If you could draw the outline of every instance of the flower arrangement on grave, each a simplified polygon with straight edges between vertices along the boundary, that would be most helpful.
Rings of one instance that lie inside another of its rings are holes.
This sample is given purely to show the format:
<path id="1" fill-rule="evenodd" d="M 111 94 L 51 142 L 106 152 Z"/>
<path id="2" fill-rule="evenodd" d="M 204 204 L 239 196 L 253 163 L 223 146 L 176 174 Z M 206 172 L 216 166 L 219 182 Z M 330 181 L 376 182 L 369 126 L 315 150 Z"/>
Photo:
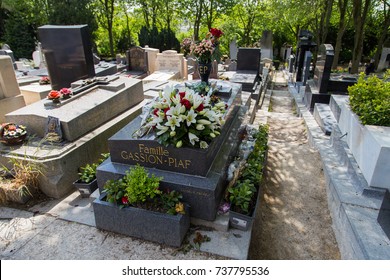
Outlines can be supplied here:
<path id="1" fill-rule="evenodd" d="M 186 56 L 191 53 L 191 48 L 192 42 L 191 38 L 185 38 L 181 43 L 181 50 L 183 51 L 184 55 L 185 56 Z"/>
<path id="2" fill-rule="evenodd" d="M 117 180 L 110 180 L 105 184 L 103 192 L 107 195 L 106 201 L 117 205 L 121 208 L 133 206 L 134 207 L 173 215 L 180 214 L 185 214 L 185 208 L 183 203 L 181 202 L 182 196 L 179 192 L 173 190 L 171 191 L 161 191 L 159 188 L 162 177 L 157 177 L 153 174 L 150 176 L 143 166 L 136 165 L 125 172 L 125 176 L 121 179 Z"/>
<path id="3" fill-rule="evenodd" d="M 50 78 L 48 76 L 44 76 L 40 78 L 39 84 L 41 85 L 45 85 L 50 84 Z"/>
<path id="4" fill-rule="evenodd" d="M 144 115 L 140 130 L 138 130 L 135 136 L 141 137 L 151 131 L 155 133 L 158 142 L 164 146 L 173 145 L 179 148 L 183 146 L 198 147 L 206 149 L 214 138 L 220 134 L 220 130 L 224 123 L 224 115 L 228 105 L 212 94 L 212 89 L 209 85 L 205 87 L 210 89 L 207 94 L 200 94 L 193 89 L 187 87 L 179 89 L 168 86 L 151 102 Z"/>
<path id="5" fill-rule="evenodd" d="M 60 102 L 61 94 L 59 91 L 55 90 L 51 90 L 48 95 L 47 97 L 48 99 L 53 101 L 53 103 L 58 103 Z"/>
<path id="6" fill-rule="evenodd" d="M 62 99 L 67 99 L 71 98 L 72 94 L 72 93 L 71 89 L 67 88 L 61 88 L 63 89 L 59 89 L 61 90 L 59 91 L 62 97 Z"/>
<path id="7" fill-rule="evenodd" d="M 4 123 L 0 125 L 0 132 L 1 142 L 2 142 L 6 144 L 14 144 L 22 142 L 25 139 L 27 135 L 27 131 L 25 126 L 12 123 Z"/>
<path id="8" fill-rule="evenodd" d="M 219 49 L 219 38 L 223 35 L 222 31 L 216 28 L 211 28 L 209 32 L 203 40 L 197 43 L 193 43 L 191 46 L 191 53 L 197 58 L 199 62 L 204 63 L 211 63 L 215 58 L 218 62 L 219 61 L 221 56 Z"/>

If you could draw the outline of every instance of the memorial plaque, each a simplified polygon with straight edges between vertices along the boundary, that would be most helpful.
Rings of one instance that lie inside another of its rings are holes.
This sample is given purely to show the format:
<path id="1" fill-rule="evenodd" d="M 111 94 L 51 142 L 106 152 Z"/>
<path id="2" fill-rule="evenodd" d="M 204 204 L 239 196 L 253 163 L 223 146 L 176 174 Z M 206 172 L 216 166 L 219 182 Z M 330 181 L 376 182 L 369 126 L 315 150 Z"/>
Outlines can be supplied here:
<path id="1" fill-rule="evenodd" d="M 94 61 L 93 62 L 92 46 L 87 25 L 60 26 L 54 25 L 46 25 L 38 28 L 39 38 L 42 44 L 42 50 L 46 60 L 48 72 L 51 80 L 52 89 L 58 90 L 65 87 L 69 87 L 72 82 L 82 79 L 91 78 L 95 76 Z"/>
<path id="2" fill-rule="evenodd" d="M 146 51 L 142 48 L 137 46 L 130 48 L 128 52 L 127 51 L 128 66 L 128 70 L 131 71 L 136 71 L 145 72 L 145 74 L 148 70 L 148 60 Z"/>
<path id="3" fill-rule="evenodd" d="M 259 48 L 240 48 L 238 49 L 237 62 L 237 71 L 242 70 L 250 70 L 259 72 L 260 66 L 261 53 L 261 49 Z"/>

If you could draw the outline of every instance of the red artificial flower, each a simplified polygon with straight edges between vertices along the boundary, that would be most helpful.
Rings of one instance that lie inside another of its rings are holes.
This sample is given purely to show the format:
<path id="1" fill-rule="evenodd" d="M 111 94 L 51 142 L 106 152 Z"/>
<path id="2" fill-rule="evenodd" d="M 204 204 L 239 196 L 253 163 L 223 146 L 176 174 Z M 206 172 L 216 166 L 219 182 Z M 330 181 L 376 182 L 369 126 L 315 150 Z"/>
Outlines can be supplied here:
<path id="1" fill-rule="evenodd" d="M 159 109 L 157 108 L 156 107 L 153 111 L 153 114 L 156 116 L 158 116 Z"/>
<path id="2" fill-rule="evenodd" d="M 67 88 L 62 88 L 60 91 L 61 94 L 65 95 L 69 95 L 73 92 L 69 89 Z"/>
<path id="3" fill-rule="evenodd" d="M 16 130 L 16 126 L 14 125 L 10 125 L 12 124 L 8 125 L 7 130 L 11 131 L 15 131 Z"/>
<path id="4" fill-rule="evenodd" d="M 200 112 L 203 111 L 204 107 L 203 103 L 201 103 L 196 109 L 196 111 Z"/>
<path id="5" fill-rule="evenodd" d="M 47 99 L 57 99 L 61 97 L 61 95 L 58 91 L 54 90 L 51 90 L 47 97 L 49 98 Z"/>
<path id="6" fill-rule="evenodd" d="M 181 99 L 183 99 L 185 96 L 186 92 L 179 92 L 180 98 Z"/>
<path id="7" fill-rule="evenodd" d="M 166 116 L 167 111 L 171 108 L 168 107 L 168 108 L 163 109 L 164 113 L 164 119 Z"/>
<path id="8" fill-rule="evenodd" d="M 127 205 L 129 203 L 128 198 L 129 197 L 124 196 L 123 198 L 122 196 L 121 202 L 122 200 L 122 204 Z"/>
<path id="9" fill-rule="evenodd" d="M 191 104 L 189 100 L 185 99 L 183 99 L 179 102 L 183 105 L 184 105 L 187 110 L 189 110 L 191 108 Z"/>
<path id="10" fill-rule="evenodd" d="M 224 33 L 220 30 L 216 28 L 212 28 L 210 29 L 210 33 L 211 33 L 213 37 L 218 38 L 220 38 L 223 34 Z"/>

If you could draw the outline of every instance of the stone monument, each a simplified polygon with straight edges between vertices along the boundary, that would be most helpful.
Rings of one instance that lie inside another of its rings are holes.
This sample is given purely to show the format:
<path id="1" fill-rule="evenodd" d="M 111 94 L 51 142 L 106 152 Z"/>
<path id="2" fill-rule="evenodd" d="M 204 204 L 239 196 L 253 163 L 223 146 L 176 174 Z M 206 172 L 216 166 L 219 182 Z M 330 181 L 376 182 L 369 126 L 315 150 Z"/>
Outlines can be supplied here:
<path id="1" fill-rule="evenodd" d="M 302 82 L 302 76 L 304 60 L 306 51 L 309 51 L 318 45 L 316 43 L 312 42 L 313 35 L 310 31 L 306 30 L 301 30 L 299 34 L 299 39 L 296 53 L 295 58 L 296 56 L 295 63 L 295 74 L 296 72 L 295 81 L 298 82 Z"/>
<path id="2" fill-rule="evenodd" d="M 128 69 L 129 72 L 137 73 L 141 73 L 139 75 L 145 74 L 148 73 L 148 59 L 147 52 L 142 48 L 137 46 L 133 46 L 135 47 L 130 48 L 126 53 Z"/>
<path id="3" fill-rule="evenodd" d="M 21 94 L 16 77 L 11 57 L 7 55 L 0 55 L 0 123 L 5 122 L 5 115 L 8 113 L 18 109 L 25 106 L 25 102 L 23 97 Z"/>
<path id="4" fill-rule="evenodd" d="M 272 60 L 273 60 L 273 52 L 272 39 L 273 41 L 272 31 L 268 30 L 264 30 L 266 31 L 263 31 L 261 41 L 261 48 L 262 58 L 268 58 Z"/>
<path id="5" fill-rule="evenodd" d="M 92 50 L 92 45 L 87 25 L 74 25 L 70 26 L 50 25 L 46 25 L 38 28 L 38 32 L 46 62 L 48 71 L 51 81 L 51 85 L 53 89 L 58 90 L 65 87 L 70 87 L 71 83 L 77 80 L 91 78 L 95 76 L 95 71 Z"/>

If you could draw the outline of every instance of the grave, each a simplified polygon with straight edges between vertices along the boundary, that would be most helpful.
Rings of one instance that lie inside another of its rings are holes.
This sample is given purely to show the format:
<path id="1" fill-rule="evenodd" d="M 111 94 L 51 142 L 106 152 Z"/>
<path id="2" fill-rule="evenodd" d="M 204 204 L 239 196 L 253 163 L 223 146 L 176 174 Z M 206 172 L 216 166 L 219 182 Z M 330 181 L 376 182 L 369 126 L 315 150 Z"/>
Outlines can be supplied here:
<path id="1" fill-rule="evenodd" d="M 187 67 L 185 59 L 183 54 L 179 54 L 174 50 L 167 50 L 157 54 L 155 67 L 156 71 L 144 79 L 142 80 L 145 82 L 153 81 L 157 80 L 160 81 L 176 79 L 187 79 L 187 75 L 188 75 L 186 67 Z"/>
<path id="2" fill-rule="evenodd" d="M 313 36 L 311 32 L 307 30 L 300 30 L 299 37 L 299 39 L 296 53 L 295 68 L 295 81 L 298 82 L 302 82 L 302 77 L 304 63 L 305 53 L 307 51 L 313 50 L 312 49 L 317 46 L 316 43 L 312 42 L 312 40 Z"/>
<path id="3" fill-rule="evenodd" d="M 305 86 L 307 81 L 310 77 L 310 69 L 312 57 L 312 53 L 310 51 L 306 51 L 305 56 L 304 62 L 303 75 L 303 81 L 302 81 L 304 86 Z"/>
<path id="4" fill-rule="evenodd" d="M 14 59 L 13 51 L 9 48 L 10 47 L 6 44 L 4 44 L 0 50 L 0 55 L 6 55 L 10 57 L 12 61 L 13 68 L 16 70 L 17 69 L 15 57 Z"/>
<path id="5" fill-rule="evenodd" d="M 144 49 L 147 55 L 148 69 L 148 73 L 149 75 L 155 72 L 156 70 L 156 65 L 157 55 L 159 52 L 159 50 L 154 48 L 151 48 L 147 46 L 146 45 Z"/>
<path id="6" fill-rule="evenodd" d="M 217 209 L 221 200 L 226 184 L 226 175 L 229 156 L 234 154 L 237 147 L 238 139 L 237 135 L 239 127 L 246 111 L 245 107 L 241 106 L 241 85 L 223 81 L 218 81 L 216 86 L 231 89 L 230 93 L 221 93 L 221 97 L 228 103 L 229 107 L 221 133 L 210 145 L 207 149 L 198 149 L 186 147 L 178 148 L 171 146 L 162 146 L 156 141 L 154 135 L 149 134 L 140 138 L 133 138 L 133 133 L 140 127 L 141 117 L 136 118 L 108 140 L 111 157 L 98 167 L 97 172 L 98 185 L 101 192 L 106 181 L 121 178 L 130 167 L 139 164 L 145 167 L 149 173 L 164 178 L 161 182 L 161 189 L 177 190 L 183 194 L 183 201 L 189 203 L 191 207 L 190 213 L 192 217 L 213 221 L 216 217 Z"/>
<path id="7" fill-rule="evenodd" d="M 26 125 L 29 136 L 28 141 L 23 146 L 9 147 L 1 145 L 1 151 L 0 163 L 7 165 L 8 157 L 28 157 L 32 160 L 42 163 L 45 167 L 44 175 L 39 178 L 40 189 L 50 197 L 60 198 L 73 190 L 72 184 L 78 177 L 78 168 L 88 163 L 95 162 L 100 157 L 100 153 L 107 151 L 107 139 L 140 113 L 144 98 L 142 80 L 119 76 L 111 76 L 97 80 L 79 80 L 72 84 L 74 96 L 69 99 L 61 101 L 59 105 L 55 104 L 48 100 L 41 100 L 6 115 L 6 121 Z M 61 143 L 46 143 L 43 138 L 45 136 L 46 124 L 49 117 L 54 117 L 60 120 L 63 137 Z"/>
<path id="8" fill-rule="evenodd" d="M 259 48 L 239 48 L 238 52 L 237 61 L 236 71 L 226 71 L 223 76 L 227 77 L 232 82 L 242 84 L 243 91 L 253 92 L 256 84 L 260 78 L 259 73 L 260 69 L 261 49 Z"/>
<path id="9" fill-rule="evenodd" d="M 234 38 L 234 40 L 230 42 L 229 46 L 230 58 L 232 60 L 237 60 L 237 56 L 238 50 L 236 41 Z"/>
<path id="10" fill-rule="evenodd" d="M 272 40 L 273 36 L 272 35 L 272 31 L 268 30 L 264 30 L 266 31 L 263 31 L 262 36 L 260 43 L 261 43 L 261 48 L 262 58 L 268 58 L 272 60 L 273 60 L 273 53 Z"/>
<path id="11" fill-rule="evenodd" d="M 62 88 L 69 88 L 72 82 L 82 79 L 91 78 L 95 76 L 95 70 L 92 51 L 92 45 L 87 25 L 74 25 L 70 26 L 50 25 L 46 25 L 38 28 L 38 32 L 47 65 L 47 69 L 51 80 L 52 89 L 58 90 Z"/>
<path id="12" fill-rule="evenodd" d="M 329 44 L 324 44 L 319 47 L 316 66 L 314 72 L 314 76 L 313 80 L 308 81 L 306 86 L 303 100 L 306 106 L 313 112 L 315 102 L 316 103 L 320 103 L 329 104 L 331 94 L 346 94 L 348 86 L 350 86 L 356 83 L 356 77 L 352 75 L 331 75 L 331 69 L 334 57 L 334 53 L 333 46 Z"/>
<path id="13" fill-rule="evenodd" d="M 390 61 L 390 48 L 388 47 L 384 47 L 382 50 L 381 56 L 379 61 L 377 69 L 378 71 L 382 71 L 388 69 L 389 69 Z"/>
<path id="14" fill-rule="evenodd" d="M 148 57 L 147 53 L 143 48 L 136 46 L 134 46 L 127 51 L 126 54 L 128 69 L 128 74 L 142 78 L 146 76 L 149 70 L 148 69 Z"/>
<path id="15" fill-rule="evenodd" d="M 0 55 L 0 123 L 5 122 L 5 115 L 8 113 L 18 109 L 25 106 L 25 102 L 23 97 L 21 94 L 16 77 L 12 62 L 11 57 L 4 55 Z"/>

